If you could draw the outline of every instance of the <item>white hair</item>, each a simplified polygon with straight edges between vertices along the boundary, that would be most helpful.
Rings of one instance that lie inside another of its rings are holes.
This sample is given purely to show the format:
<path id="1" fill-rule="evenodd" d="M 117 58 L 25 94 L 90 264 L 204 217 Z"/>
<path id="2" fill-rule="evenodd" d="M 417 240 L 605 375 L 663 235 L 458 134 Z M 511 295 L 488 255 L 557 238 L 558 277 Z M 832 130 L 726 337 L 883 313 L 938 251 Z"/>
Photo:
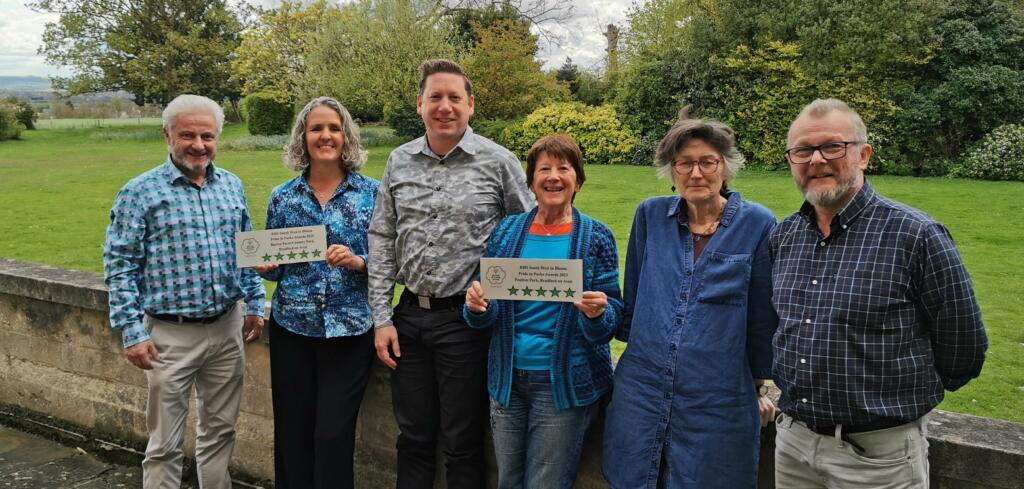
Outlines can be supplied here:
<path id="1" fill-rule="evenodd" d="M 223 110 L 218 103 L 206 97 L 197 95 L 187 94 L 182 94 L 173 99 L 165 108 L 162 114 L 163 128 L 169 130 L 173 129 L 173 125 L 177 117 L 183 114 L 188 113 L 204 112 L 208 113 L 214 117 L 216 122 L 218 136 L 222 131 L 225 117 Z"/>
<path id="2" fill-rule="evenodd" d="M 818 118 L 822 117 L 834 111 L 842 112 L 847 115 L 854 127 L 854 136 L 857 141 L 862 142 L 867 142 L 868 138 L 868 132 L 866 126 L 858 113 L 844 102 L 838 99 L 832 98 L 826 99 L 817 99 L 806 105 L 792 122 L 787 133 L 787 146 L 792 140 L 792 132 L 796 121 L 806 116 Z"/>

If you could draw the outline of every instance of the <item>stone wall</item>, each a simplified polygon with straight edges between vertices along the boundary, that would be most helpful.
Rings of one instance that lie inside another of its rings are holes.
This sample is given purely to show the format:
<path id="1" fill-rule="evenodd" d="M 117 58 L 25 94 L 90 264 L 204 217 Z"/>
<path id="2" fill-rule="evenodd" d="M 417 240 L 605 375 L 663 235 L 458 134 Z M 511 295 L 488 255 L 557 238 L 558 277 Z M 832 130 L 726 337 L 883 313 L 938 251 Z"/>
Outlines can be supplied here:
<path id="1" fill-rule="evenodd" d="M 145 444 L 145 376 L 123 358 L 120 338 L 108 326 L 106 289 L 99 275 L 0 259 L 0 421 L 42 430 L 64 440 L 124 454 L 130 463 L 137 463 Z M 1024 425 L 936 411 L 930 422 L 932 488 L 1024 488 Z M 246 481 L 266 481 L 273 478 L 272 427 L 268 349 L 263 340 L 247 345 L 245 390 L 232 469 Z M 357 435 L 356 471 L 359 488 L 393 487 L 396 429 L 393 417 L 387 369 L 379 364 L 373 371 L 361 413 Z M 588 438 L 577 488 L 605 488 L 600 475 L 600 422 Z M 771 487 L 772 429 L 767 429 L 763 446 L 761 487 Z M 190 427 L 185 452 L 192 454 L 194 435 Z M 493 468 L 493 456 L 488 454 L 489 463 Z"/>

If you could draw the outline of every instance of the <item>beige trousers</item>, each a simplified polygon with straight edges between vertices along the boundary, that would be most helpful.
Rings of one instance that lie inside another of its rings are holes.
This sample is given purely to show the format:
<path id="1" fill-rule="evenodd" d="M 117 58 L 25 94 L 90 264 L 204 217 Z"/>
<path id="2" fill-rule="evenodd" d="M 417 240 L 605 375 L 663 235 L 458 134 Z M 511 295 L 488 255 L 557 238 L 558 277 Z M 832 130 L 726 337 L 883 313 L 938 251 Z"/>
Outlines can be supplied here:
<path id="1" fill-rule="evenodd" d="M 242 334 L 245 308 L 236 306 L 216 322 L 209 324 L 177 324 L 145 316 L 144 323 L 162 359 L 146 372 L 149 389 L 147 408 L 147 424 L 149 440 L 143 465 L 143 489 L 180 489 L 183 455 L 182 447 L 191 391 L 195 389 L 198 407 L 196 454 L 198 480 L 202 489 L 231 489 L 232 485 L 228 469 L 234 446 L 235 428 L 242 392 L 245 362 Z"/>
<path id="2" fill-rule="evenodd" d="M 776 423 L 775 478 L 776 487 L 780 489 L 808 489 L 812 488 L 845 489 L 927 489 L 929 484 L 928 473 L 928 444 L 926 434 L 927 416 L 910 423 L 887 429 L 846 435 L 863 448 L 863 453 L 840 438 L 839 434 L 832 436 L 821 435 L 807 428 L 804 423 L 782 414 Z"/>

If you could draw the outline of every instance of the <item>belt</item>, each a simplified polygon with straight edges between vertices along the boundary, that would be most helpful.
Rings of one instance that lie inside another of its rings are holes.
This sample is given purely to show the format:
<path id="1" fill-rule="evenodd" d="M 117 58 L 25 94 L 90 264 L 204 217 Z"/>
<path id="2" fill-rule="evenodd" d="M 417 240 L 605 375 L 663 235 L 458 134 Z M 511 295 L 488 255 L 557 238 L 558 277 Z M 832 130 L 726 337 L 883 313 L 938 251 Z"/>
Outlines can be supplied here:
<path id="1" fill-rule="evenodd" d="M 430 310 L 461 309 L 465 302 L 465 294 L 460 294 L 447 297 L 434 297 L 418 295 L 405 288 L 400 298 L 400 302 L 415 304 L 422 309 Z"/>
<path id="2" fill-rule="evenodd" d="M 230 310 L 212 316 L 201 318 L 197 318 L 185 316 L 169 314 L 155 314 L 147 313 L 153 318 L 168 322 L 176 323 L 178 324 L 189 323 L 210 324 L 218 320 L 230 311 Z"/>
<path id="3" fill-rule="evenodd" d="M 891 428 L 903 425 L 909 423 L 906 421 L 888 418 L 880 418 L 876 420 L 865 424 L 851 425 L 842 425 L 841 430 L 843 434 L 847 433 L 851 434 L 868 432 Z M 807 424 L 808 429 L 822 435 L 830 436 L 834 436 L 837 425 L 819 426 L 814 426 Z"/>

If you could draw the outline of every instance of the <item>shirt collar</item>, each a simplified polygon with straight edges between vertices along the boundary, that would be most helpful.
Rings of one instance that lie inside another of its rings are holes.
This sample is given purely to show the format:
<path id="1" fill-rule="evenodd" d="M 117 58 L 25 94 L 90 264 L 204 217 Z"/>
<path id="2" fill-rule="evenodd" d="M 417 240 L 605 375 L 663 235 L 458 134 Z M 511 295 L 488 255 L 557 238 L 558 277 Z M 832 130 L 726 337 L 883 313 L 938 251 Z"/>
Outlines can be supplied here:
<path id="1" fill-rule="evenodd" d="M 741 194 L 737 191 L 726 191 L 727 202 L 720 219 L 720 226 L 728 227 L 732 220 L 738 212 L 742 199 Z M 686 203 L 684 199 L 679 196 L 669 209 L 667 216 L 669 217 L 676 216 L 681 225 L 688 223 L 688 214 L 684 211 Z"/>
<path id="2" fill-rule="evenodd" d="M 339 185 L 332 194 L 332 199 L 337 195 L 350 188 L 357 188 L 357 172 L 350 170 L 346 172 L 346 177 Z M 315 197 L 313 190 L 308 182 L 308 168 L 303 171 L 297 181 L 296 189 L 301 190 Z"/>
<path id="3" fill-rule="evenodd" d="M 160 169 L 162 175 L 168 183 L 173 185 L 179 179 L 187 183 L 191 183 L 191 179 L 182 172 L 172 161 L 169 154 Z M 210 161 L 207 166 L 206 171 L 206 181 L 212 182 L 217 180 L 217 172 L 213 161 Z"/>
<path id="4" fill-rule="evenodd" d="M 479 149 L 474 131 L 469 125 L 459 142 L 445 156 L 451 155 L 456 149 L 460 149 L 464 152 L 470 155 L 476 155 Z M 442 157 L 434 153 L 429 147 L 426 134 L 405 148 L 406 152 L 410 154 L 417 154 L 421 153 L 435 159 L 441 159 Z"/>
<path id="5" fill-rule="evenodd" d="M 850 202 L 838 213 L 833 217 L 833 222 L 841 227 L 849 226 L 856 218 L 860 213 L 875 201 L 877 194 L 865 177 L 865 179 L 862 187 Z M 815 210 L 812 204 L 805 200 L 800 209 L 799 212 L 808 222 L 816 226 L 817 224 Z"/>

